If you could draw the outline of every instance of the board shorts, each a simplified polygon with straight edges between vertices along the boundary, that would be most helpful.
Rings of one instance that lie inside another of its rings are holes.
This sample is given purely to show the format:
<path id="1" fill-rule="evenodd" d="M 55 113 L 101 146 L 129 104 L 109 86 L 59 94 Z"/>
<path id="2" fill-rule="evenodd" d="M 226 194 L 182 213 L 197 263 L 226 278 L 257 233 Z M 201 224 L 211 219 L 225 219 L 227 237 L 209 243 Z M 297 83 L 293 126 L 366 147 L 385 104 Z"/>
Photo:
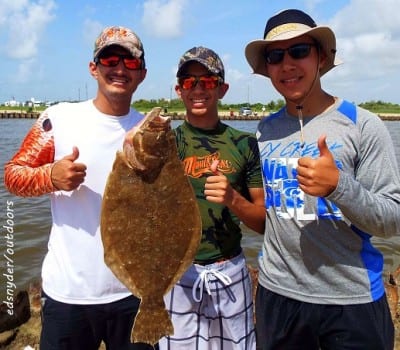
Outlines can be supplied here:
<path id="1" fill-rule="evenodd" d="M 196 264 L 192 265 L 174 287 L 164 298 L 166 307 L 170 314 L 174 329 L 174 335 L 162 338 L 159 343 L 160 350 L 174 350 L 178 349 L 203 350 L 210 349 L 233 350 L 255 350 L 255 330 L 253 314 L 253 289 L 251 280 L 244 255 L 241 251 L 239 255 L 229 260 L 204 266 Z"/>
<path id="2" fill-rule="evenodd" d="M 270 291 L 258 284 L 256 298 L 256 321 L 258 349 L 265 350 L 279 349 L 302 350 L 340 350 L 344 349 L 359 350 L 393 350 L 394 342 L 394 328 L 390 312 L 385 295 L 376 301 L 363 304 L 341 305 L 319 304 L 308 303 L 288 298 Z"/>

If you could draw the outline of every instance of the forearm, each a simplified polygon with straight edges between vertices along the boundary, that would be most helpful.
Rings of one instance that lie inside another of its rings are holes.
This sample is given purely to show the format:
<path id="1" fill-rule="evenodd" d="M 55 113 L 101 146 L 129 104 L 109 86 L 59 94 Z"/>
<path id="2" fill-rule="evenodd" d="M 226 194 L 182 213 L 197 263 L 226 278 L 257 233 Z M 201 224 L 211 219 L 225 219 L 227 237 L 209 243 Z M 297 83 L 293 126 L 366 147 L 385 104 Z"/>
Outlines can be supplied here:
<path id="1" fill-rule="evenodd" d="M 345 165 L 339 172 L 339 180 L 336 188 L 327 198 L 337 205 L 343 214 L 347 218 L 359 229 L 369 234 L 381 237 L 388 237 L 400 234 L 400 177 L 391 136 L 383 123 L 379 118 L 371 116 L 369 112 L 359 109 L 358 119 L 360 124 L 355 132 L 357 136 L 355 146 L 357 157 L 353 156 L 352 162 L 345 163 L 346 157 L 342 157 Z"/>
<path id="2" fill-rule="evenodd" d="M 327 199 L 332 200 L 340 209 L 343 215 L 356 227 L 369 234 L 381 237 L 389 237 L 400 233 L 400 198 L 399 191 L 395 189 L 395 184 L 389 185 L 394 191 L 387 188 L 385 192 L 372 193 L 363 187 L 362 185 L 349 175 L 341 172 L 339 183 L 336 189 Z"/>
<path id="3" fill-rule="evenodd" d="M 251 229 L 260 234 L 264 234 L 266 215 L 266 211 L 263 200 L 258 200 L 257 202 L 253 202 L 249 201 L 241 195 L 235 190 L 234 193 L 231 204 L 227 207 L 239 218 L 241 222 Z"/>
<path id="4" fill-rule="evenodd" d="M 4 180 L 5 186 L 10 192 L 16 195 L 25 197 L 38 196 L 52 192 L 56 190 L 51 180 L 51 172 L 52 164 L 46 164 L 42 166 L 34 168 L 14 164 L 10 162 L 5 165 Z"/>
<path id="5" fill-rule="evenodd" d="M 51 123 L 45 111 L 35 123 L 26 136 L 17 152 L 9 162 L 5 165 L 4 172 L 4 182 L 6 187 L 10 192 L 20 196 L 37 196 L 52 192 L 56 190 L 51 180 L 51 173 L 54 160 L 54 143 Z"/>

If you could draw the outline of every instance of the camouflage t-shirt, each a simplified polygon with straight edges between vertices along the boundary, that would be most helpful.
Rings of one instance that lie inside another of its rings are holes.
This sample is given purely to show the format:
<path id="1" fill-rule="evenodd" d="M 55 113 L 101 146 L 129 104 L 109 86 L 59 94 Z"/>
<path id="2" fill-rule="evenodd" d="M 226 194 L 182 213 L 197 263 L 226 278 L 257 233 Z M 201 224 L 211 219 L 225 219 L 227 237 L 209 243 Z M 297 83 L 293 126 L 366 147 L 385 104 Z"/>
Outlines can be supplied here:
<path id="1" fill-rule="evenodd" d="M 202 237 L 196 260 L 204 261 L 217 259 L 223 257 L 228 257 L 240 249 L 240 243 L 242 236 L 239 219 L 225 206 L 207 201 L 204 195 L 204 187 L 207 176 L 213 175 L 209 167 L 215 160 L 219 160 L 218 171 L 224 174 L 228 179 L 232 187 L 248 199 L 250 199 L 248 188 L 262 188 L 259 153 L 255 135 L 250 133 L 237 130 L 221 122 L 212 130 L 197 129 L 185 121 L 175 129 L 179 156 L 183 162 L 185 171 L 189 178 L 196 194 L 202 218 Z"/>

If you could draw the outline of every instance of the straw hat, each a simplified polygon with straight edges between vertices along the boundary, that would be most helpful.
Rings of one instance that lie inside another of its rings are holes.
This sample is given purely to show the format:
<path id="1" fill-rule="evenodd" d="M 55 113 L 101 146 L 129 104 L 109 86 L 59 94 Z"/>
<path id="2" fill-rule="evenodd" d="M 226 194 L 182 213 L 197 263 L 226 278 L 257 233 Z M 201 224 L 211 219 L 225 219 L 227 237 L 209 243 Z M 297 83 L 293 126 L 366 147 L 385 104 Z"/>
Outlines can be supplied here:
<path id="1" fill-rule="evenodd" d="M 248 62 L 253 69 L 254 73 L 260 74 L 268 77 L 265 55 L 266 47 L 273 42 L 292 39 L 306 34 L 315 39 L 320 44 L 322 49 L 327 56 L 327 62 L 320 70 L 320 77 L 334 67 L 342 63 L 340 59 L 336 58 L 336 40 L 335 35 L 329 27 L 323 26 L 317 26 L 313 19 L 305 13 L 296 9 L 290 9 L 279 12 L 267 21 L 264 33 L 264 39 L 260 40 L 255 40 L 248 43 L 245 49 L 245 55 Z"/>

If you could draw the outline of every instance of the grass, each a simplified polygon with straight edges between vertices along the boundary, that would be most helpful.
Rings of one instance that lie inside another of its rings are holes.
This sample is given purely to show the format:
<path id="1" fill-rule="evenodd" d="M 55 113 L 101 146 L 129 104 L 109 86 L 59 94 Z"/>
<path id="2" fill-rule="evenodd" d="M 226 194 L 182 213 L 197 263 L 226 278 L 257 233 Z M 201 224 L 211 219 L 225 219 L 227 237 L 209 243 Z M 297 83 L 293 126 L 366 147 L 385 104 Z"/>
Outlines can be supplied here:
<path id="1" fill-rule="evenodd" d="M 374 113 L 379 114 L 400 114 L 400 105 L 388 104 L 390 105 L 364 106 L 363 107 Z M 0 112 L 5 111 L 30 112 L 36 112 L 40 113 L 47 108 L 43 106 L 33 108 L 29 107 L 20 107 L 0 106 Z M 173 113 L 181 114 L 185 112 L 181 108 L 168 108 L 168 113 L 175 114 Z M 231 108 L 222 105 L 219 109 L 219 112 L 224 113 L 229 113 Z M 238 110 L 234 110 L 236 116 L 238 114 Z M 140 111 L 144 112 L 148 112 L 151 109 L 147 110 Z M 260 111 L 253 110 L 260 113 Z M 266 111 L 267 114 L 270 111 Z"/>

